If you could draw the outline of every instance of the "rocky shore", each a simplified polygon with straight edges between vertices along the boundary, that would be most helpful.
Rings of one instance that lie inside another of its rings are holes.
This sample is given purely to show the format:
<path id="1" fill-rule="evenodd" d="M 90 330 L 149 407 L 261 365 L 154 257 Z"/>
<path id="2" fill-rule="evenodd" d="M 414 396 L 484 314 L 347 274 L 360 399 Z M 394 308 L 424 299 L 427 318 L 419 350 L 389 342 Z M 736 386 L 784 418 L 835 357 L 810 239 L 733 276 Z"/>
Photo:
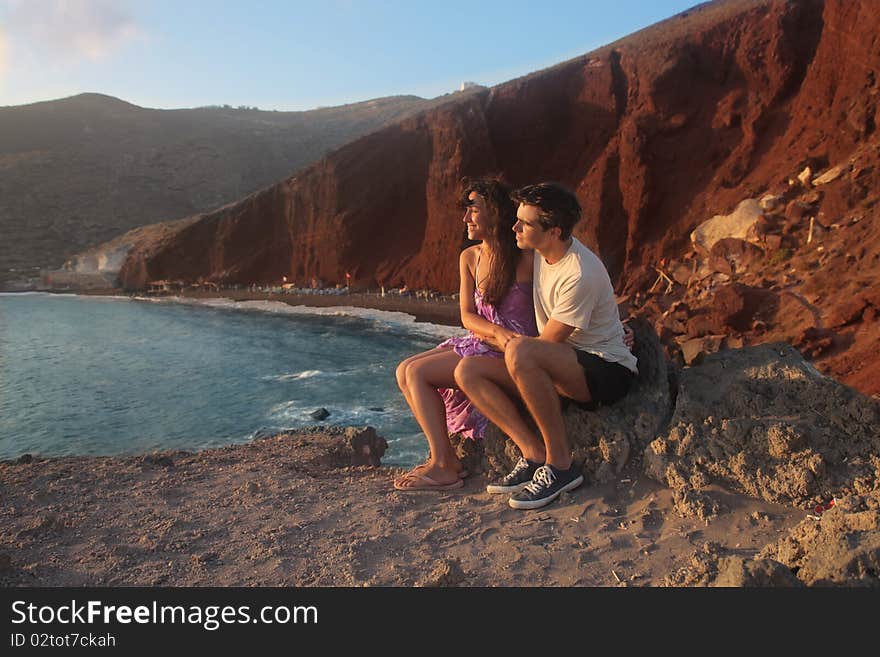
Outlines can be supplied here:
<path id="1" fill-rule="evenodd" d="M 544 509 L 526 513 L 508 508 L 505 497 L 485 493 L 488 476 L 509 466 L 515 454 L 497 430 L 490 431 L 479 449 L 464 441 L 457 446 L 472 474 L 459 491 L 400 493 L 390 482 L 400 470 L 379 466 L 386 442 L 371 429 L 336 429 L 285 434 L 199 453 L 169 452 L 118 458 L 74 457 L 0 462 L 0 584 L 7 586 L 692 586 L 879 586 L 880 577 L 880 403 L 822 375 L 786 344 L 722 351 L 691 368 L 668 372 L 659 342 L 644 322 L 634 325 L 642 370 L 636 389 L 620 404 L 591 413 L 569 408 L 565 416 L 576 458 L 588 476 L 587 484 Z"/>

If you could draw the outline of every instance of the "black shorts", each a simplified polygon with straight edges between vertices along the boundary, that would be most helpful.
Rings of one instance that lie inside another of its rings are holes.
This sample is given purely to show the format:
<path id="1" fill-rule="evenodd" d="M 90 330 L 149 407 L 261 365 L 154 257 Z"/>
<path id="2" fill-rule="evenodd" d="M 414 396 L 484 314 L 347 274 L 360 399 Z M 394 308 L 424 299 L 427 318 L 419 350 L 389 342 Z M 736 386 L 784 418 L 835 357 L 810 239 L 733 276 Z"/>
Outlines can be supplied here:
<path id="1" fill-rule="evenodd" d="M 600 405 L 610 405 L 625 396 L 628 392 L 636 376 L 630 369 L 619 363 L 609 362 L 594 354 L 576 349 L 575 352 L 579 363 L 583 369 L 586 381 L 592 400 L 588 402 L 579 402 L 562 396 L 564 407 L 571 403 L 587 410 L 594 410 Z"/>

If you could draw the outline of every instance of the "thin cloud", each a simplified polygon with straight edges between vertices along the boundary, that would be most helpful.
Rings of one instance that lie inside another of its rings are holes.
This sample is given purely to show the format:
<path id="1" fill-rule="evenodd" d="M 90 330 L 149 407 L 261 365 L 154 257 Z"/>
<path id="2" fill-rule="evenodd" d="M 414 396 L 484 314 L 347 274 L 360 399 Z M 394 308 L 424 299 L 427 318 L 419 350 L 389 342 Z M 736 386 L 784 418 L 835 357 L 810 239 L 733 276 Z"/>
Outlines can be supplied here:
<path id="1" fill-rule="evenodd" d="M 109 0 L 12 0 L 9 4 L 7 27 L 16 44 L 35 52 L 62 58 L 84 58 L 95 60 L 105 57 L 122 45 L 143 36 L 143 32 L 132 15 L 127 3 Z"/>

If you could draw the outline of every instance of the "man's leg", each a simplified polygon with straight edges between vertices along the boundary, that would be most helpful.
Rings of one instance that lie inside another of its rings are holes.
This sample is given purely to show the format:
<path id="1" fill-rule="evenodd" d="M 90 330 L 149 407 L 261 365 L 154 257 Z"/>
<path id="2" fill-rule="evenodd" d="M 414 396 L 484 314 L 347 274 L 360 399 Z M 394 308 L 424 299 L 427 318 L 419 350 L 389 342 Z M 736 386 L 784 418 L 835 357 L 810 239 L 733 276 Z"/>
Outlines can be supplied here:
<path id="1" fill-rule="evenodd" d="M 545 459 L 544 445 L 527 425 L 512 398 L 519 395 L 516 384 L 510 376 L 504 361 L 498 358 L 475 356 L 462 359 L 455 370 L 455 380 L 458 386 L 484 415 L 510 437 L 520 450 L 524 458 L 537 463 L 543 463 Z"/>
<path id="2" fill-rule="evenodd" d="M 534 338 L 519 338 L 509 343 L 505 352 L 505 363 L 509 373 L 541 432 L 546 450 L 546 462 L 561 470 L 567 470 L 571 465 L 571 454 L 565 430 L 559 396 L 561 394 L 577 401 L 588 402 L 591 398 L 582 367 L 578 362 L 574 349 L 570 345 L 544 341 Z"/>

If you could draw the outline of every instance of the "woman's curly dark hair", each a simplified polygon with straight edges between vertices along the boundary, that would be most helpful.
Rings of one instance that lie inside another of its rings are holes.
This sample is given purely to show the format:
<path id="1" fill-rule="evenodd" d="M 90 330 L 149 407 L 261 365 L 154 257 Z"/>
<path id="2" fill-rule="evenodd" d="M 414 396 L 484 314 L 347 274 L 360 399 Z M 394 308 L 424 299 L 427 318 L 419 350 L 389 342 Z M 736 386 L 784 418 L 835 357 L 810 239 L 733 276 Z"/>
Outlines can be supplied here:
<path id="1" fill-rule="evenodd" d="M 484 200 L 488 213 L 486 240 L 495 257 L 491 261 L 488 272 L 488 279 L 482 294 L 486 303 L 497 306 L 503 299 L 515 281 L 517 265 L 521 251 L 517 246 L 513 226 L 516 221 L 516 207 L 511 198 L 511 188 L 498 177 L 474 178 L 465 178 L 461 180 L 462 195 L 460 205 L 465 208 L 471 204 L 468 198 L 472 191 Z"/>

